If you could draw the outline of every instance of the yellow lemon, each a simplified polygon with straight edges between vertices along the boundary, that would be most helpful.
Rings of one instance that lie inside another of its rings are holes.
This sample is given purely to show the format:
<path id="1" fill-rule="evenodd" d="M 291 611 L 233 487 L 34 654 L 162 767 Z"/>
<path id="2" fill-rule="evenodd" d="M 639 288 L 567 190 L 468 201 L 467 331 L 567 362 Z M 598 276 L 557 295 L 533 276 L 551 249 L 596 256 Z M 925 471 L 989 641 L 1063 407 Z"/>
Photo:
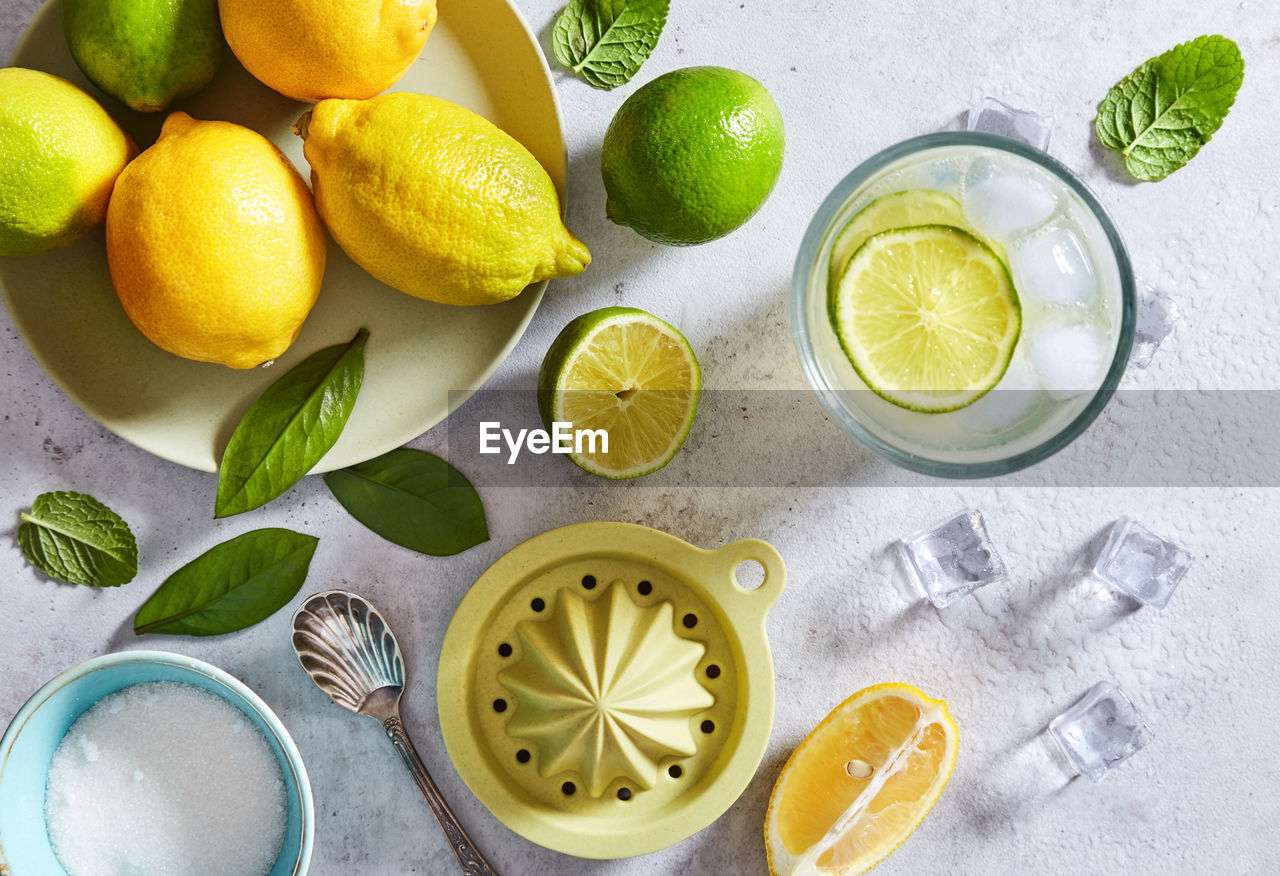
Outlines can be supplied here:
<path id="1" fill-rule="evenodd" d="M 218 0 L 224 36 L 235 55 L 249 72 L 278 93 L 308 103 L 327 98 L 368 98 L 380 93 L 398 81 L 420 54 L 436 20 L 436 0 L 270 0 Z"/>
<path id="2" fill-rule="evenodd" d="M 118 296 L 129 318 L 154 343 L 177 356 L 242 369 L 257 366 L 282 354 L 294 340 L 318 295 L 325 268 L 326 239 L 307 184 L 288 160 L 267 138 L 229 122 L 196 120 L 179 111 L 167 118 L 158 141 L 130 164 L 120 176 L 108 210 L 106 234 L 109 265 Z"/>
<path id="3" fill-rule="evenodd" d="M 324 100 L 300 120 L 295 130 L 305 139 L 305 155 L 311 166 L 317 208 L 333 236 L 352 259 L 384 283 L 418 298 L 453 305 L 491 304 L 511 299 L 533 282 L 580 273 L 591 260 L 586 247 L 562 224 L 555 187 L 544 169 L 522 145 L 489 122 L 463 108 L 434 97 L 395 92 L 365 101 Z"/>
<path id="4" fill-rule="evenodd" d="M 95 100 L 70 82 L 50 74 L 22 68 L 0 68 L 0 256 L 31 255 L 73 243 L 102 222 L 117 176 L 137 151 L 133 143 Z"/>
<path id="5" fill-rule="evenodd" d="M 858 692 L 837 707 L 801 742 L 785 765 L 775 785 L 766 817 L 765 836 L 772 876 L 854 876 L 870 870 L 903 843 L 933 807 L 951 775 L 957 752 L 957 729 L 943 701 L 930 698 L 909 684 L 880 684 Z"/>

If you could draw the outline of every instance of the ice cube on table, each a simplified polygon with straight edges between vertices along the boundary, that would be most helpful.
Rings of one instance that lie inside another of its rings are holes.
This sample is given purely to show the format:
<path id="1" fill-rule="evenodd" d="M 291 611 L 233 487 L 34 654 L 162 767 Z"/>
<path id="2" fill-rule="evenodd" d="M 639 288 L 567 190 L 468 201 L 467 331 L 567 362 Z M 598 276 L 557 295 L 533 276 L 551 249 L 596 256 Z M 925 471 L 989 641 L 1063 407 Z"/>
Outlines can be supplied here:
<path id="1" fill-rule="evenodd" d="M 1144 525 L 1131 517 L 1123 516 L 1113 523 L 1106 542 L 1093 566 L 1093 575 L 1145 605 L 1164 608 L 1193 561 L 1190 552 L 1178 545 L 1157 535 Z"/>
<path id="2" fill-rule="evenodd" d="M 899 541 L 897 546 L 910 583 L 918 592 L 940 609 L 980 587 L 1007 579 L 1006 567 L 990 540 L 981 512 L 969 509 L 964 511 L 935 527 L 920 531 Z"/>
<path id="3" fill-rule="evenodd" d="M 1044 390 L 1040 379 L 1025 353 L 1018 350 L 998 385 L 975 402 L 954 413 L 958 422 L 969 430 L 983 434 L 994 434 L 1002 432 L 1025 420 L 1044 398 Z"/>
<path id="4" fill-rule="evenodd" d="M 1091 304 L 1098 295 L 1098 287 L 1089 256 L 1079 235 L 1070 228 L 1055 224 L 1013 246 L 1010 266 L 1019 295 L 1030 300 L 1054 306 L 1086 306 Z"/>
<path id="5" fill-rule="evenodd" d="M 1137 293 L 1137 317 L 1130 363 L 1138 368 L 1147 368 L 1164 339 L 1170 335 L 1180 318 L 1180 312 L 1175 302 L 1166 294 L 1139 279 Z"/>
<path id="6" fill-rule="evenodd" d="M 1046 326 L 1035 329 L 1028 340 L 1030 360 L 1051 398 L 1062 400 L 1095 390 L 1100 386 L 1108 365 L 1111 352 L 1101 328 L 1085 325 L 1072 324 Z"/>
<path id="7" fill-rule="evenodd" d="M 965 215 L 978 231 L 997 237 L 1007 237 L 1037 228 L 1047 223 L 1056 210 L 1057 198 L 1043 182 L 1026 173 L 992 160 L 978 158 L 965 173 L 962 197 Z"/>
<path id="8" fill-rule="evenodd" d="M 1049 731 L 1070 764 L 1080 773 L 1095 781 L 1100 781 L 1113 769 L 1149 743 L 1155 736 L 1126 693 L 1114 684 L 1104 681 L 1095 685 L 1076 703 L 1050 722 Z"/>
<path id="9" fill-rule="evenodd" d="M 968 110 L 966 130 L 990 133 L 1015 139 L 1042 151 L 1047 151 L 1050 143 L 1054 122 L 1053 118 L 1031 111 L 1018 109 L 989 96 L 983 96 Z"/>

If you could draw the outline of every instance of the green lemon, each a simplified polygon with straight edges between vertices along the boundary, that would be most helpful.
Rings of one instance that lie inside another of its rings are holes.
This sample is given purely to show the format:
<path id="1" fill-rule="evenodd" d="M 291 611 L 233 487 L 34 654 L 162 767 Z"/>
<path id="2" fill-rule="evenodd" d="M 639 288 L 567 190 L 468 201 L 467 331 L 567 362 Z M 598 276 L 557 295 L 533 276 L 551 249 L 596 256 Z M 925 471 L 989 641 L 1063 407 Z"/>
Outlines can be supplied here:
<path id="1" fill-rule="evenodd" d="M 216 0 L 64 0 L 63 23 L 68 46 L 81 69 L 96 86 L 138 111 L 151 112 L 164 110 L 173 100 L 200 91 L 214 76 L 220 63 L 224 45 Z"/>
<path id="2" fill-rule="evenodd" d="M 132 141 L 93 98 L 70 82 L 47 73 L 21 68 L 0 68 L 0 256 L 30 255 L 73 243 L 102 222 L 117 177 L 137 151 Z"/>
<path id="3" fill-rule="evenodd" d="M 832 313 L 837 336 L 852 365 L 869 388 L 895 405 L 924 412 L 945 412 L 971 404 L 997 384 L 1011 361 L 1021 328 L 1021 305 L 1006 265 L 987 244 L 966 230 L 943 224 L 889 230 L 870 236 L 852 256 L 835 289 Z"/>
<path id="4" fill-rule="evenodd" d="M 607 196 L 606 213 L 613 222 L 631 227 L 650 240 L 671 245 L 694 245 L 716 239 L 738 228 L 760 209 L 773 187 L 781 170 L 784 148 L 783 120 L 771 96 L 760 83 L 743 73 L 720 67 L 692 67 L 669 72 L 646 84 L 624 102 L 607 130 L 602 151 L 602 170 Z"/>
<path id="5" fill-rule="evenodd" d="M 590 473 L 616 479 L 637 477 L 659 469 L 673 459 L 689 432 L 696 410 L 701 383 L 700 367 L 689 343 L 673 326 L 639 309 L 610 306 L 577 317 L 562 330 L 544 357 L 538 380 L 539 411 L 546 428 L 551 431 L 554 423 L 572 423 L 572 430 L 601 430 L 608 435 L 607 451 L 604 442 L 576 444 L 570 459 Z"/>

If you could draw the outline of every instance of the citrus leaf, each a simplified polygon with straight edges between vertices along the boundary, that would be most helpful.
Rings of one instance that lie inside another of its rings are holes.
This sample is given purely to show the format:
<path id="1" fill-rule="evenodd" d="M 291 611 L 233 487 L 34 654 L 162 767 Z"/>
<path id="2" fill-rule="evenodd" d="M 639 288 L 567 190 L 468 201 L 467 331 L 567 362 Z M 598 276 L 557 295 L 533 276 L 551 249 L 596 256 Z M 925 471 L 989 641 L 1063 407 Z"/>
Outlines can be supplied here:
<path id="1" fill-rule="evenodd" d="M 361 523 L 380 536 L 396 544 L 427 555 L 440 556 L 453 555 L 487 540 L 489 536 L 483 506 L 475 489 L 463 475 L 442 459 L 423 451 L 401 448 L 360 464 L 325 474 L 324 479 L 335 498 Z"/>
<path id="2" fill-rule="evenodd" d="M 137 574 L 138 552 L 135 538 L 126 522 L 108 507 L 92 497 L 82 493 L 58 491 L 40 494 L 33 502 L 31 513 L 21 513 L 17 536 L 19 545 L 27 560 L 40 571 L 51 578 L 69 583 L 100 587 L 117 586 L 128 582 Z"/>
<path id="3" fill-rule="evenodd" d="M 362 328 L 350 342 L 322 349 L 298 364 L 265 390 L 244 415 L 231 438 L 221 460 L 214 517 L 226 517 L 254 509 L 279 496 L 303 477 L 337 441 L 350 415 L 364 376 L 363 351 L 369 332 Z"/>
<path id="4" fill-rule="evenodd" d="M 1141 181 L 1158 181 L 1185 165 L 1221 126 L 1243 81 L 1244 63 L 1237 44 L 1224 36 L 1200 36 L 1145 62 L 1113 87 L 1100 106 L 1094 129 L 1103 146 L 1121 151 L 1130 174 Z"/>
<path id="5" fill-rule="evenodd" d="M 650 55 L 665 25 L 669 7 L 669 0 L 571 0 L 557 19 L 553 32 L 553 50 L 558 61 L 578 74 L 594 88 L 612 89 L 628 82 Z"/>
<path id="6" fill-rule="evenodd" d="M 297 593 L 305 580 L 318 541 L 316 537 L 279 528 L 265 528 L 248 532 L 215 546 L 171 575 L 142 606 L 134 617 L 135 634 L 159 633 L 204 636 L 225 634 L 249 627 L 265 619 L 289 602 Z"/>

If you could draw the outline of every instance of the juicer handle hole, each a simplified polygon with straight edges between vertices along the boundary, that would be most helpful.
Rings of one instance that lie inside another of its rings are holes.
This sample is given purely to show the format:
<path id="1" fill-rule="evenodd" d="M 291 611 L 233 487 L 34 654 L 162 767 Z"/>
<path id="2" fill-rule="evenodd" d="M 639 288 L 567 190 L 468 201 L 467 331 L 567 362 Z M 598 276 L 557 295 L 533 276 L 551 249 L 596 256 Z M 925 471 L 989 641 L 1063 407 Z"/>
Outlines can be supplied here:
<path id="1" fill-rule="evenodd" d="M 764 596 L 770 604 L 776 599 L 785 584 L 786 573 L 782 558 L 776 550 L 766 542 L 755 539 L 745 539 L 727 545 L 721 549 L 730 579 L 740 594 L 758 598 Z"/>
<path id="2" fill-rule="evenodd" d="M 734 580 L 739 588 L 748 591 L 758 590 L 764 583 L 766 579 L 766 568 L 756 559 L 744 559 L 739 562 L 734 569 Z"/>

